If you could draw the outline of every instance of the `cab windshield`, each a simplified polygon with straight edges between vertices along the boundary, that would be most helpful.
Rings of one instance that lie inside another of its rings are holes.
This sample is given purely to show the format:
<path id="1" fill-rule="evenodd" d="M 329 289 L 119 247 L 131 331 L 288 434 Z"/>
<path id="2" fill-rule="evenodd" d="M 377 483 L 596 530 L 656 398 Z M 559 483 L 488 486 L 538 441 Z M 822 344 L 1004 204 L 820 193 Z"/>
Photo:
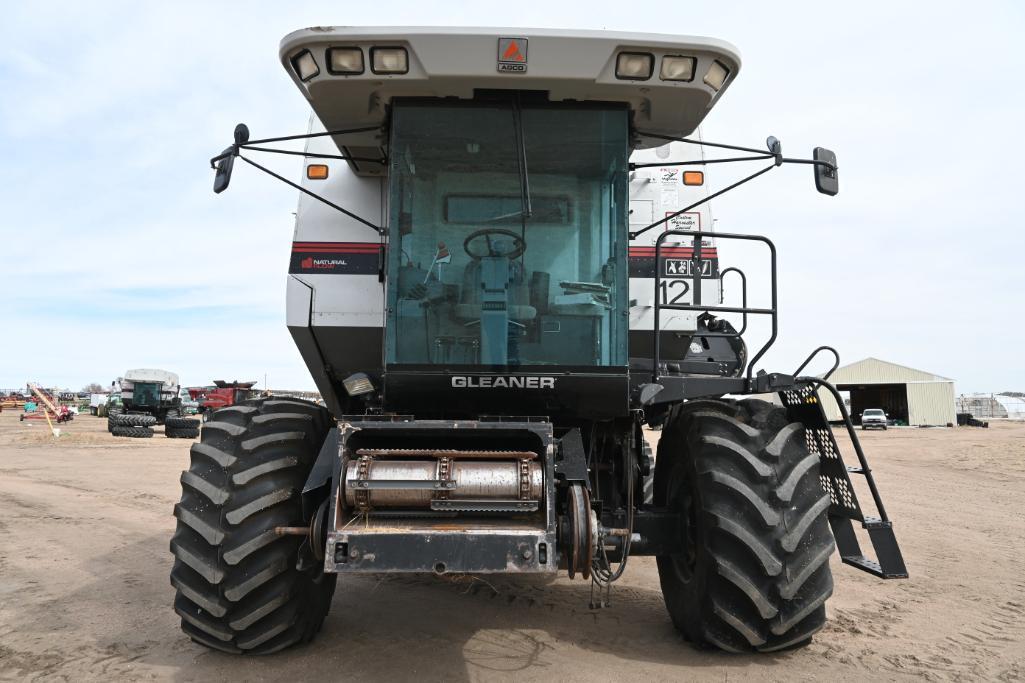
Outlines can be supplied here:
<path id="1" fill-rule="evenodd" d="M 488 365 L 622 366 L 626 364 L 626 282 L 628 121 L 626 108 L 560 105 L 529 106 L 511 102 L 446 104 L 417 102 L 394 103 L 390 149 L 387 364 Z"/>

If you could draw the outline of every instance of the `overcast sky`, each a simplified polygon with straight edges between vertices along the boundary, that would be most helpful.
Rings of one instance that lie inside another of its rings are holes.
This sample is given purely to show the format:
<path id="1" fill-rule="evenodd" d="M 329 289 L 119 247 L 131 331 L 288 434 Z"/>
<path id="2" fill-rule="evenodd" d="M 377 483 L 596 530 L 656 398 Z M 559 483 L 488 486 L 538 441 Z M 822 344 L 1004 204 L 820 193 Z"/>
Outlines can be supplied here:
<path id="1" fill-rule="evenodd" d="M 957 392 L 1025 390 L 1023 235 L 1022 125 L 1025 120 L 1025 2 L 972 2 L 550 2 L 507 3 L 391 2 L 196 3 L 82 2 L 8 3 L 0 34 L 0 389 L 35 381 L 75 389 L 93 380 L 105 384 L 129 367 L 158 367 L 179 372 L 186 386 L 218 379 L 266 379 L 273 388 L 314 388 L 284 325 L 285 277 L 296 197 L 291 189 L 243 166 L 226 195 L 212 195 L 208 159 L 229 142 L 234 124 L 245 120 L 256 137 L 305 131 L 306 103 L 277 62 L 278 42 L 288 31 L 314 25 L 437 25 L 581 28 L 705 35 L 730 40 L 743 55 L 741 74 L 704 124 L 706 139 L 758 146 L 769 133 L 781 139 L 787 155 L 807 155 L 817 145 L 838 153 L 842 189 L 835 199 L 815 194 L 807 167 L 784 168 L 715 202 L 718 230 L 768 234 L 780 249 L 780 339 L 766 360 L 769 367 L 789 372 L 814 345 L 832 343 L 848 363 L 870 355 L 954 378 Z M 726 184 L 742 170 L 709 169 L 709 184 Z M 278 166 L 298 178 L 297 161 Z"/>

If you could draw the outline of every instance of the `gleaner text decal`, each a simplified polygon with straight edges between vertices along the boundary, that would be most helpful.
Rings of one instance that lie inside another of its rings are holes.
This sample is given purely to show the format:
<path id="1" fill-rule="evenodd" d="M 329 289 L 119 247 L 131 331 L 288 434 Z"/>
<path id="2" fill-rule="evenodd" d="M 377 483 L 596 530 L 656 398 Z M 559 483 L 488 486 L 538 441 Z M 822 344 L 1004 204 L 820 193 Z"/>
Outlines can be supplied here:
<path id="1" fill-rule="evenodd" d="M 524 376 L 452 376 L 450 385 L 455 388 L 511 388 L 534 389 L 555 389 L 555 377 Z"/>

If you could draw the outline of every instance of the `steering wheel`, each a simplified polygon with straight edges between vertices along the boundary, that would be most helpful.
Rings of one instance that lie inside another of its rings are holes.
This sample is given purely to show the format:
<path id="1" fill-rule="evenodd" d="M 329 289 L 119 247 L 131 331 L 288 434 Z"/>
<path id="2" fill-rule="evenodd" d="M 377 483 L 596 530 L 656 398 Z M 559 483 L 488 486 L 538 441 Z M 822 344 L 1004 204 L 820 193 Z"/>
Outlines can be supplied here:
<path id="1" fill-rule="evenodd" d="M 475 260 L 488 256 L 496 257 L 501 256 L 512 260 L 523 254 L 526 248 L 526 242 L 521 236 L 509 230 L 496 228 L 485 228 L 474 232 L 467 236 L 463 244 L 464 249 L 469 256 Z M 492 236 L 499 236 L 511 238 L 514 242 L 514 246 L 512 250 L 506 253 L 497 252 L 492 241 Z M 487 248 L 487 254 L 478 254 L 470 249 L 471 242 L 482 237 L 486 240 Z"/>

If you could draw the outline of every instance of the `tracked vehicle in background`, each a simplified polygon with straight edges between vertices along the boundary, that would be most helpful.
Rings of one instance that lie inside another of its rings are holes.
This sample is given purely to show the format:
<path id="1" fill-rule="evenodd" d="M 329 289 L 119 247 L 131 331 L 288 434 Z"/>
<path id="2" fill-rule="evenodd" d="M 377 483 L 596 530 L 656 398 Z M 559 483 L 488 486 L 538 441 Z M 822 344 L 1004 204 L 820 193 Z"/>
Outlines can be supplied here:
<path id="1" fill-rule="evenodd" d="M 183 474 L 171 578 L 184 631 L 196 641 L 226 652 L 267 653 L 313 638 L 327 615 L 337 576 L 358 573 L 566 573 L 596 583 L 599 607 L 633 555 L 656 556 L 666 605 L 673 623 L 691 642 L 735 652 L 780 650 L 807 642 L 822 626 L 833 583 L 828 559 L 837 546 L 844 562 L 886 579 L 907 576 L 893 532 L 848 415 L 844 415 L 859 465 L 846 467 L 818 401 L 818 391 L 836 392 L 826 380 L 794 373 L 754 371 L 777 334 L 775 247 L 767 237 L 710 231 L 706 201 L 784 164 L 808 164 L 822 193 L 838 192 L 836 156 L 819 147 L 810 159 L 787 158 L 774 137 L 764 149 L 711 143 L 690 136 L 737 76 L 741 62 L 734 47 L 713 39 L 605 32 L 535 30 L 318 28 L 291 33 L 281 42 L 281 63 L 313 108 L 315 120 L 304 135 L 255 139 L 239 124 L 233 144 L 214 159 L 216 192 L 224 191 L 239 161 L 269 173 L 301 191 L 287 285 L 287 325 L 328 406 L 267 397 L 220 409 L 208 422 Z M 765 247 L 771 280 L 755 288 L 737 268 L 718 269 L 717 245 L 740 239 Z M 758 170 L 714 193 L 704 190 L 701 168 L 724 161 L 760 163 Z M 305 178 L 296 184 L 254 160 L 253 151 L 302 155 Z M 743 338 L 749 316 L 771 320 L 771 338 L 751 355 Z M 864 476 L 878 516 L 863 513 L 848 473 Z M 662 428 L 654 467 L 642 433 L 644 424 Z M 741 285 L 739 302 L 724 302 L 720 282 L 731 273 Z M 862 554 L 852 521 L 866 528 L 878 561 Z M 723 397 L 776 393 L 780 404 Z M 305 139 L 304 152 L 270 146 Z"/>

